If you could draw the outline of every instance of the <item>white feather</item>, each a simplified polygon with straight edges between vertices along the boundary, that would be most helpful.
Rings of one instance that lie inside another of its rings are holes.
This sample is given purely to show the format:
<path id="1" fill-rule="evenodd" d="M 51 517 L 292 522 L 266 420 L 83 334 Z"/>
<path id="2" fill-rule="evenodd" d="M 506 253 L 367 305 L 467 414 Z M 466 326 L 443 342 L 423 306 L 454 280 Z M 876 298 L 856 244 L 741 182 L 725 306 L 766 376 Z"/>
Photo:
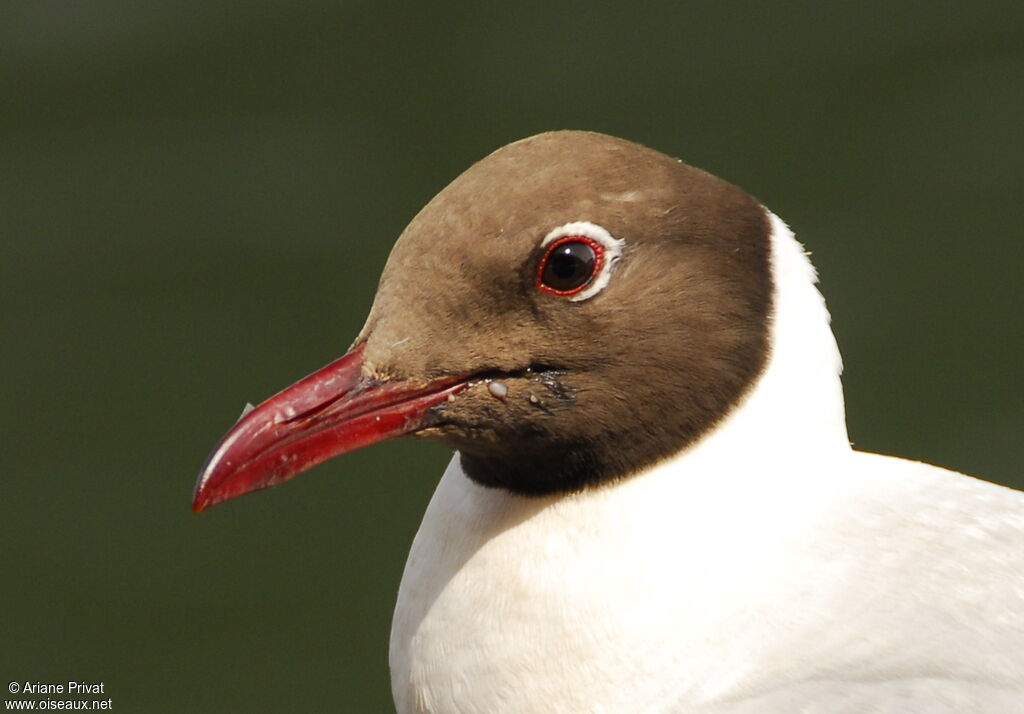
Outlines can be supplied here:
<path id="1" fill-rule="evenodd" d="M 477 486 L 463 474 L 456 455 L 437 488 L 412 547 L 396 608 L 391 643 L 392 684 L 399 714 L 447 713 L 714 714 L 1024 712 L 1024 494 L 925 464 L 852 451 L 846 436 L 838 353 L 810 262 L 785 225 L 772 215 L 775 298 L 772 354 L 766 371 L 738 409 L 695 446 L 633 478 L 570 497 L 524 498 Z"/>

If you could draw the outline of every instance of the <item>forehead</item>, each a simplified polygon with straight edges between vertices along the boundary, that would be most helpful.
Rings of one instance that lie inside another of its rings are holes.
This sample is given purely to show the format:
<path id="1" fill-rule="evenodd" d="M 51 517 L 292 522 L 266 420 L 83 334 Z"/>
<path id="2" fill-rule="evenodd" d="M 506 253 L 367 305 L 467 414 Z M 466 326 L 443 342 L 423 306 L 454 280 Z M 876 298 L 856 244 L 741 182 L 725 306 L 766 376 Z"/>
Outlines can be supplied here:
<path id="1" fill-rule="evenodd" d="M 468 169 L 430 201 L 406 228 L 392 251 L 380 287 L 420 283 L 427 275 L 451 285 L 450 295 L 473 282 L 480 289 L 480 276 L 492 276 L 494 290 L 507 286 L 514 276 L 509 267 L 523 264 L 551 230 L 572 221 L 586 221 L 603 227 L 615 238 L 625 240 L 631 250 L 651 242 L 731 248 L 738 237 L 748 234 L 748 217 L 760 220 L 756 201 L 735 186 L 651 149 L 616 138 L 584 132 L 555 132 L 532 137 L 501 148 Z"/>
<path id="2" fill-rule="evenodd" d="M 544 237 L 551 229 L 572 221 L 591 221 L 616 234 L 665 212 L 673 203 L 680 171 L 690 168 L 660 153 L 618 139 L 579 132 L 562 132 L 534 137 L 504 147 L 469 168 L 426 205 L 402 235 L 395 253 L 410 251 L 420 254 L 459 241 L 478 245 L 482 240 L 494 244 L 489 247 L 500 254 L 519 253 Z"/>

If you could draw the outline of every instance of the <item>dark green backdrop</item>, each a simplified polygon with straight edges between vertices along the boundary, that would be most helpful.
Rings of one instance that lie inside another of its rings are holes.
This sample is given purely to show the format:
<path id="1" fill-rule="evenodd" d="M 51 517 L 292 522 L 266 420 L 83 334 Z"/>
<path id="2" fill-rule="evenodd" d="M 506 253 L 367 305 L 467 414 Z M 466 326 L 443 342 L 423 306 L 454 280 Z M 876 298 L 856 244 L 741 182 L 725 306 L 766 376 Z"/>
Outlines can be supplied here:
<path id="1" fill-rule="evenodd" d="M 1021 3 L 870 2 L 553 4 L 324 2 L 9 1 L 0 5 L 0 292 L 2 319 L 0 679 L 102 681 L 118 712 L 390 711 L 386 656 L 390 614 L 408 543 L 448 454 L 441 447 L 411 442 L 385 444 L 326 464 L 291 484 L 193 517 L 188 501 L 198 466 L 247 400 L 256 402 L 341 353 L 359 328 L 392 241 L 418 208 L 468 164 L 510 140 L 551 128 L 591 128 L 646 143 L 743 185 L 791 223 L 815 255 L 844 357 L 851 436 L 862 449 L 899 453 L 1024 487 L 1022 346 L 1024 51 Z"/>

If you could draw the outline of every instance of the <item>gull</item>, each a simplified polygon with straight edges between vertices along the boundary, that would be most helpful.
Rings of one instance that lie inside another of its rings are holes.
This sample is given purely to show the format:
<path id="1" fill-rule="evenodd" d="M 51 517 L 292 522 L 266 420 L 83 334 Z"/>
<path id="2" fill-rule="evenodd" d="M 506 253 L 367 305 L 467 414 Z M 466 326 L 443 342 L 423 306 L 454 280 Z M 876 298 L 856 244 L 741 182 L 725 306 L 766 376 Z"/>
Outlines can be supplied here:
<path id="1" fill-rule="evenodd" d="M 423 208 L 394 245 L 365 326 L 346 355 L 247 412 L 215 448 L 195 485 L 194 510 L 274 485 L 344 452 L 402 434 L 440 440 L 455 450 L 414 539 L 398 596 L 389 647 L 393 694 L 399 714 L 716 714 L 1024 712 L 1024 494 L 932 465 L 852 450 L 846 430 L 839 354 L 814 269 L 787 225 L 742 189 L 656 151 L 599 133 L 565 131 L 541 134 L 503 147 L 469 168 Z"/>

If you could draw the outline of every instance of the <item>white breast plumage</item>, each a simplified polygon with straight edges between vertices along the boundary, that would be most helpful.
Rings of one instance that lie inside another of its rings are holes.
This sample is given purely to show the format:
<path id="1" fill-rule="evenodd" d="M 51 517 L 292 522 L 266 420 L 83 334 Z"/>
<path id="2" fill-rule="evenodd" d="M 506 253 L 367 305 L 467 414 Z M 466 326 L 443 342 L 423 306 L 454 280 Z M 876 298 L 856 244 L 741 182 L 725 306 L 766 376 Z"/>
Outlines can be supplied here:
<path id="1" fill-rule="evenodd" d="M 441 481 L 410 553 L 395 615 L 391 644 L 392 687 L 400 714 L 467 712 L 565 713 L 904 712 L 910 700 L 916 712 L 1024 711 L 1024 501 L 1019 493 L 927 465 L 852 451 L 846 441 L 837 352 L 806 256 L 781 221 L 773 218 L 774 270 L 777 288 L 772 360 L 758 384 L 737 411 L 695 447 L 635 477 L 567 498 L 527 498 L 476 485 L 462 473 L 457 454 Z"/>

